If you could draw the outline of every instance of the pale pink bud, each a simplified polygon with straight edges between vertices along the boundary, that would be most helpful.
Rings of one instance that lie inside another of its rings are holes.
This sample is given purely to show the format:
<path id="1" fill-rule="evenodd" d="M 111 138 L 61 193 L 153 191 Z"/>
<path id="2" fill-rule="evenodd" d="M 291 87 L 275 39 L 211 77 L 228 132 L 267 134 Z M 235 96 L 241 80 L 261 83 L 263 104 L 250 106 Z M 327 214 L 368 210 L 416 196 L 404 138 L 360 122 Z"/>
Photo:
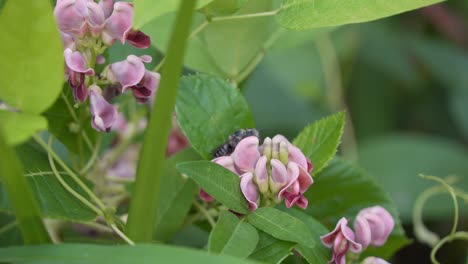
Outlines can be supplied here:
<path id="1" fill-rule="evenodd" d="M 103 97 L 101 93 L 101 89 L 96 85 L 92 85 L 89 87 L 90 93 L 90 110 L 92 118 L 91 123 L 92 127 L 98 131 L 102 131 L 109 132 L 117 116 L 117 108 L 106 101 Z"/>
<path id="2" fill-rule="evenodd" d="M 251 136 L 241 140 L 237 146 L 232 154 L 232 158 L 237 169 L 240 173 L 253 172 L 255 168 L 257 162 L 260 157 L 259 146 L 259 139 L 255 136 Z"/>
<path id="3" fill-rule="evenodd" d="M 392 231 L 395 223 L 391 215 L 387 210 L 380 206 L 373 206 L 375 207 L 366 208 L 360 211 L 356 217 L 354 223 L 354 227 L 356 231 L 356 237 L 358 242 L 362 244 L 364 248 L 370 245 L 375 246 L 382 246 L 386 241 L 388 237 Z"/>
<path id="4" fill-rule="evenodd" d="M 271 162 L 271 176 L 269 184 L 270 190 L 273 194 L 275 194 L 288 183 L 289 179 L 288 177 L 289 175 L 286 169 L 286 168 L 282 162 L 276 159 L 271 159 L 270 164 Z"/>
<path id="5" fill-rule="evenodd" d="M 269 178 L 267 166 L 267 160 L 266 156 L 261 156 L 257 162 L 255 169 L 255 173 L 254 180 L 257 185 L 258 186 L 261 193 L 267 193 L 269 188 Z"/>
<path id="6" fill-rule="evenodd" d="M 380 258 L 374 257 L 368 257 L 364 259 L 361 264 L 390 264 L 390 263 Z"/>
<path id="7" fill-rule="evenodd" d="M 355 253 L 359 253 L 362 249 L 362 245 L 354 241 L 355 237 L 353 232 L 347 225 L 348 221 L 344 217 L 339 220 L 334 230 L 328 234 L 320 237 L 323 244 L 327 247 L 332 249 L 332 258 L 329 263 L 343 264 L 346 262 L 345 257 L 348 250 Z"/>
<path id="8" fill-rule="evenodd" d="M 242 175 L 241 176 L 241 180 L 240 184 L 241 190 L 244 196 L 248 202 L 249 204 L 249 208 L 252 212 L 258 208 L 259 198 L 260 198 L 259 194 L 258 189 L 253 180 L 253 174 L 252 172 L 248 172 Z"/>
<path id="9" fill-rule="evenodd" d="M 272 143 L 271 138 L 267 137 L 264 140 L 263 144 L 262 144 L 261 148 L 263 155 L 265 155 L 268 160 L 272 158 Z"/>

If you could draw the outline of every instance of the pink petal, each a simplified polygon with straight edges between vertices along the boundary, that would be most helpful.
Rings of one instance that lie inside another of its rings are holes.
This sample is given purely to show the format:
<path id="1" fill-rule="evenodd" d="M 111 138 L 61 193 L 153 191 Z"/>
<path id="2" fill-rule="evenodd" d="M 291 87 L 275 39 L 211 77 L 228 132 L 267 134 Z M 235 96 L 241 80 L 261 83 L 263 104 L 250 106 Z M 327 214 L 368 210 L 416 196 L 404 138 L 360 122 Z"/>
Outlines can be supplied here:
<path id="1" fill-rule="evenodd" d="M 156 72 L 148 71 L 146 70 L 143 78 L 138 85 L 132 86 L 131 88 L 134 95 L 137 100 L 141 103 L 142 103 L 146 102 L 149 98 L 153 96 L 157 89 L 159 85 L 160 78 L 160 74 Z"/>
<path id="2" fill-rule="evenodd" d="M 268 190 L 268 180 L 269 182 L 268 175 L 267 164 L 267 160 L 266 156 L 261 156 L 263 157 L 260 157 L 256 164 L 255 171 L 255 175 L 254 179 L 256 183 L 259 188 L 261 193 L 266 193 Z"/>
<path id="3" fill-rule="evenodd" d="M 295 195 L 299 194 L 299 187 L 300 187 L 298 182 L 296 182 L 299 176 L 299 168 L 296 163 L 289 162 L 287 166 L 288 182 L 280 191 L 278 194 L 278 199 L 281 199 L 280 200 L 284 197 L 286 192 L 288 192 L 291 194 L 295 194 Z"/>
<path id="4" fill-rule="evenodd" d="M 86 75 L 94 75 L 94 71 L 93 69 L 88 67 L 85 59 L 83 55 L 78 51 L 73 52 L 71 49 L 68 48 L 64 50 L 64 52 L 65 62 L 67 67 L 74 72 L 83 73 Z"/>
<path id="5" fill-rule="evenodd" d="M 271 176 L 269 184 L 270 184 L 270 190 L 274 193 L 278 192 L 280 189 L 287 185 L 289 179 L 288 176 L 289 176 L 287 171 L 286 168 L 282 162 L 276 159 L 272 159 L 270 160 L 271 166 Z"/>
<path id="6" fill-rule="evenodd" d="M 234 173 L 239 175 L 234 166 L 234 162 L 232 158 L 229 156 L 223 156 L 216 158 L 211 161 L 214 162 L 224 167 Z"/>
<path id="7" fill-rule="evenodd" d="M 132 29 L 133 13 L 133 6 L 131 3 L 123 2 L 116 2 L 112 13 L 107 19 L 105 23 L 105 31 L 111 36 L 116 39 L 120 40 L 122 44 L 124 44 L 128 33 Z"/>
<path id="8" fill-rule="evenodd" d="M 126 36 L 126 40 L 132 45 L 138 48 L 143 49 L 147 48 L 151 45 L 151 41 L 149 36 L 138 30 L 131 30 L 127 32 Z"/>
<path id="9" fill-rule="evenodd" d="M 371 232 L 370 227 L 366 219 L 358 214 L 354 222 L 354 227 L 356 234 L 356 241 L 361 244 L 363 248 L 367 248 L 371 241 Z"/>
<path id="10" fill-rule="evenodd" d="M 122 86 L 122 92 L 123 92 L 130 87 L 138 84 L 143 78 L 146 72 L 144 64 L 142 60 L 138 57 L 134 55 L 129 55 L 126 60 L 114 63 L 109 66 L 109 70 L 110 74 L 109 79 L 116 79 Z"/>
<path id="11" fill-rule="evenodd" d="M 258 208 L 259 196 L 258 190 L 257 187 L 253 181 L 253 174 L 252 172 L 248 172 L 242 175 L 241 176 L 241 180 L 240 184 L 241 190 L 244 196 L 248 202 L 249 204 L 249 208 L 252 212 Z"/>
<path id="12" fill-rule="evenodd" d="M 307 170 L 308 168 L 308 164 L 307 159 L 300 149 L 295 146 L 291 144 L 289 144 L 289 149 L 288 147 L 289 154 L 288 158 L 290 162 L 294 162 L 296 163 L 303 168 Z"/>
<path id="13" fill-rule="evenodd" d="M 54 15 L 57 21 L 57 23 L 61 31 L 68 32 L 72 32 L 77 33 L 83 31 L 85 24 L 86 19 L 84 13 L 86 13 L 86 0 L 63 0 L 58 2 L 54 10 Z"/>
<path id="14" fill-rule="evenodd" d="M 101 0 L 99 3 L 104 13 L 105 17 L 106 18 L 107 18 L 111 15 L 113 10 L 114 0 Z"/>
<path id="15" fill-rule="evenodd" d="M 257 160 L 260 158 L 260 155 L 258 147 L 260 142 L 256 136 L 251 136 L 241 140 L 237 146 L 232 154 L 233 159 L 235 164 L 237 168 L 241 173 L 250 172 L 254 171 Z"/>
<path id="16" fill-rule="evenodd" d="M 109 132 L 117 116 L 117 108 L 106 101 L 102 96 L 100 88 L 95 85 L 89 86 L 90 92 L 90 112 L 92 116 L 92 127 L 98 131 L 104 131 Z"/>
<path id="17" fill-rule="evenodd" d="M 342 217 L 339 221 L 335 227 L 335 229 L 329 233 L 325 235 L 320 237 L 320 238 L 322 242 L 326 247 L 331 248 L 333 245 L 334 240 L 337 233 L 340 232 L 341 232 L 341 228 L 342 224 L 347 225 L 348 221 L 347 222 L 346 218 Z"/>
<path id="18" fill-rule="evenodd" d="M 214 201 L 214 198 L 207 193 L 202 189 L 199 189 L 199 195 L 200 199 L 206 202 L 210 202 Z"/>
<path id="19" fill-rule="evenodd" d="M 299 166 L 298 165 L 299 171 L 299 176 L 297 180 L 299 183 L 300 188 L 299 188 L 301 193 L 305 193 L 308 189 L 313 183 L 313 179 L 310 175 L 303 167 Z"/>

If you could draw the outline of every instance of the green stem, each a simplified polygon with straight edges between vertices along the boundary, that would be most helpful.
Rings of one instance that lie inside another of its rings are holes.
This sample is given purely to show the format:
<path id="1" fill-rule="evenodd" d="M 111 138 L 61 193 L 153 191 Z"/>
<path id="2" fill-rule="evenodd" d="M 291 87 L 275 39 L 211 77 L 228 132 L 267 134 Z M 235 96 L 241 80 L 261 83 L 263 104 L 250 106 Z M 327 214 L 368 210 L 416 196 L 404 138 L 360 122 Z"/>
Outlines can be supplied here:
<path id="1" fill-rule="evenodd" d="M 129 238 L 137 242 L 151 242 L 154 229 L 154 223 L 156 216 L 156 209 L 159 202 L 159 191 L 166 151 L 168 137 L 172 122 L 172 114 L 176 99 L 179 78 L 181 73 L 185 50 L 192 20 L 194 7 L 196 1 L 180 1 L 180 5 L 175 24 L 168 47 L 167 57 L 167 63 L 163 70 L 161 82 L 145 136 L 140 158 L 137 169 L 134 193 L 130 204 L 128 220 L 126 227 L 126 232 Z"/>
<path id="2" fill-rule="evenodd" d="M 216 224 L 214 220 L 207 210 L 202 205 L 195 201 L 194 200 L 193 204 L 202 215 L 204 216 L 211 226 L 213 228 L 215 225 Z"/>
<path id="3" fill-rule="evenodd" d="M 0 228 L 0 236 L 16 226 L 18 225 L 17 221 L 13 221 L 9 223 Z"/>
<path id="4" fill-rule="evenodd" d="M 102 140 L 102 134 L 98 134 L 97 138 L 92 155 L 85 166 L 81 169 L 80 174 L 83 175 L 89 171 L 98 159 L 99 157 L 99 151 L 101 146 Z"/>
<path id="5" fill-rule="evenodd" d="M 331 39 L 326 35 L 316 41 L 316 44 L 321 62 L 323 67 L 323 71 L 326 87 L 328 103 L 332 110 L 333 111 L 340 111 L 344 110 L 347 112 L 346 117 L 345 131 L 343 135 L 342 149 L 344 156 L 353 161 L 357 161 L 357 147 L 353 125 L 348 108 L 345 101 L 344 90 L 342 84 L 341 70 L 338 57 Z"/>
<path id="6" fill-rule="evenodd" d="M 117 227 L 115 224 L 110 224 L 111 227 L 118 236 L 120 237 L 126 242 L 130 245 L 135 245 L 135 243 L 129 238 L 119 229 Z"/>
<path id="7" fill-rule="evenodd" d="M 438 186 L 426 190 L 419 195 L 415 202 L 413 213 L 412 217 L 413 221 L 414 232 L 416 237 L 419 241 L 428 245 L 432 247 L 440 241 L 440 237 L 435 233 L 431 231 L 424 225 L 423 218 L 423 211 L 424 205 L 429 198 L 445 191 L 443 187 Z"/>
<path id="8" fill-rule="evenodd" d="M 29 184 L 24 176 L 24 171 L 12 148 L 8 146 L 3 135 L 1 127 L 0 130 L 0 152 L 2 157 L 0 159 L 0 178 L 4 186 L 17 222 L 23 237 L 25 244 L 38 244 L 49 243 L 51 241 L 40 215 L 39 206 Z"/>
<path id="9" fill-rule="evenodd" d="M 431 259 L 431 262 L 434 264 L 439 264 L 441 263 L 437 261 L 436 256 L 437 251 L 446 243 L 451 241 L 459 239 L 466 240 L 468 241 L 468 232 L 461 231 L 453 234 L 444 238 L 437 243 L 433 248 L 430 255 Z"/>
<path id="10" fill-rule="evenodd" d="M 280 10 L 281 9 L 279 9 L 271 11 L 256 13 L 248 14 L 236 15 L 220 17 L 215 17 L 211 18 L 211 21 L 217 21 L 230 20 L 245 19 L 262 17 L 269 16 L 273 16 L 277 14 Z"/>
<path id="11" fill-rule="evenodd" d="M 106 208 L 105 206 L 99 198 L 89 189 L 87 185 L 83 183 L 79 177 L 67 166 L 53 150 L 53 149 L 48 146 L 39 136 L 35 135 L 33 137 L 39 145 L 41 145 L 52 157 L 70 176 L 86 193 L 98 206 L 101 210 L 105 210 Z"/>

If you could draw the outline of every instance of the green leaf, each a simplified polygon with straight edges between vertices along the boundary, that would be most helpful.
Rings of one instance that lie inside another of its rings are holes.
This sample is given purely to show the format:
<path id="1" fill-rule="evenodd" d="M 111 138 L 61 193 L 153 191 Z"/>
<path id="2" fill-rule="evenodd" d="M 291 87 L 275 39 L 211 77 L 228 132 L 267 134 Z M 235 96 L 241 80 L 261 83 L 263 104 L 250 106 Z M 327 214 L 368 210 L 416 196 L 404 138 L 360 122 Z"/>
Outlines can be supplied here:
<path id="1" fill-rule="evenodd" d="M 129 210 L 128 221 L 125 228 L 128 237 L 137 242 L 148 242 L 152 241 L 154 230 L 154 225 L 156 218 L 156 209 L 160 199 L 159 191 L 164 165 L 168 140 L 178 88 L 178 83 L 182 70 L 186 44 L 192 20 L 195 5 L 195 1 L 182 1 L 178 13 L 174 29 L 171 35 L 170 46 L 167 55 L 167 62 L 162 72 L 163 78 L 158 89 L 158 95 L 155 100 L 146 132 L 138 164 L 134 191 Z"/>
<path id="2" fill-rule="evenodd" d="M 323 245 L 319 237 L 326 234 L 330 231 L 314 218 L 295 208 L 290 209 L 284 208 L 280 208 L 285 212 L 290 214 L 299 219 L 305 223 L 309 229 L 315 242 L 314 246 L 302 244 L 297 245 L 296 249 L 308 262 L 312 264 L 317 263 L 327 263 L 331 258 L 331 250 Z"/>
<path id="3" fill-rule="evenodd" d="M 248 2 L 248 0 L 214 0 L 203 8 L 202 9 L 201 11 L 206 14 L 213 16 L 218 16 L 229 15 L 234 13 L 239 10 L 242 6 Z"/>
<path id="4" fill-rule="evenodd" d="M 5 136 L 7 144 L 12 145 L 20 144 L 28 139 L 38 131 L 47 129 L 47 120 L 40 116 L 33 114 L 13 112 L 6 110 L 0 110 L 0 121 L 3 125 L 2 127 L 4 136 Z"/>
<path id="5" fill-rule="evenodd" d="M 0 153 L 2 153 L 2 158 L 0 158 L 0 180 L 6 191 L 2 193 L 4 197 L 8 194 L 8 198 L 11 202 L 12 209 L 18 222 L 19 230 L 20 228 L 25 244 L 38 244 L 50 242 L 50 238 L 39 214 L 39 207 L 37 202 L 31 189 L 23 175 L 23 170 L 19 161 L 16 156 L 14 151 L 7 145 L 2 132 L 0 129 Z M 0 127 L 3 125 L 0 122 Z"/>
<path id="6" fill-rule="evenodd" d="M 213 20 L 193 37 L 189 39 L 189 43 L 185 65 L 194 70 L 215 75 L 233 80 L 238 83 L 244 79 L 254 68 L 261 60 L 265 52 L 276 39 L 279 28 L 274 20 L 274 16 L 263 16 L 238 19 Z M 170 30 L 173 24 L 174 14 L 170 13 L 156 19 L 147 24 L 142 30 L 152 38 L 153 44 L 159 49 L 164 52 L 168 49 L 168 38 Z M 240 15 L 267 12 L 272 10 L 274 6 L 273 0 L 256 0 L 245 3 L 234 15 Z M 205 16 L 199 14 L 196 18 L 192 31 L 193 33 L 200 27 L 205 24 Z"/>
<path id="7" fill-rule="evenodd" d="M 14 216 L 12 216 L 0 212 L 0 247 L 6 247 L 16 245 L 22 245 L 23 241 L 21 233 L 18 227 L 18 224 Z"/>
<path id="8" fill-rule="evenodd" d="M 74 101 L 71 90 L 65 83 L 63 90 L 64 95 L 59 97 L 50 108 L 49 108 L 41 115 L 48 119 L 49 128 L 48 126 L 49 132 L 53 134 L 59 141 L 65 145 L 70 152 L 79 153 L 80 147 L 84 153 L 91 155 L 89 149 L 85 144 L 81 133 L 84 132 L 91 142 L 95 142 L 96 132 L 91 126 L 89 111 L 88 106 L 84 104 L 77 107 L 73 107 Z M 78 119 L 78 123 L 73 116 L 73 115 Z"/>
<path id="9" fill-rule="evenodd" d="M 111 259 L 113 264 L 120 264 L 137 263 L 142 264 L 165 263 L 177 263 L 232 264 L 244 263 L 248 264 L 257 263 L 228 256 L 218 256 L 210 255 L 206 252 L 185 248 L 161 245 L 137 245 L 133 246 L 123 245 L 115 245 L 109 246 L 86 244 L 63 244 L 59 245 L 34 246 L 24 247 L 12 247 L 0 249 L 0 262 L 37 264 L 41 263 L 56 264 L 77 264 L 81 263 L 94 264 L 108 263 Z"/>
<path id="10" fill-rule="evenodd" d="M 156 212 L 155 231 L 155 240 L 166 241 L 172 237 L 181 227 L 185 218 L 191 207 L 193 199 L 198 189 L 196 184 L 192 180 L 182 177 L 176 169 L 176 164 L 183 161 L 194 160 L 201 159 L 192 149 L 187 149 L 175 155 L 165 162 L 164 175 L 161 180 L 160 195 Z"/>
<path id="11" fill-rule="evenodd" d="M 378 185 L 372 177 L 368 175 L 361 169 L 341 159 L 333 159 L 325 169 L 316 176 L 314 185 L 307 191 L 305 195 L 309 200 L 309 204 L 305 212 L 321 222 L 328 228 L 332 230 L 341 217 L 354 218 L 361 209 L 372 206 L 379 205 L 385 207 L 392 215 L 396 223 L 395 227 L 387 242 L 385 247 L 373 248 L 368 248 L 364 253 L 377 256 L 384 258 L 388 258 L 397 250 L 410 242 L 405 236 L 404 231 L 399 218 L 396 207 L 382 187 Z"/>
<path id="12" fill-rule="evenodd" d="M 52 6 L 49 0 L 30 1 L 26 0 L 17 0 L 15 1 L 7 1 L 0 15 L 0 40 L 1 44 L 0 49 L 0 73 L 0 98 L 13 108 L 32 113 L 40 113 L 49 107 L 55 100 L 60 92 L 64 78 L 63 48 L 52 10 Z"/>
<path id="13" fill-rule="evenodd" d="M 195 161 L 177 164 L 177 168 L 181 173 L 185 174 L 192 179 L 209 194 L 224 205 L 236 212 L 244 214 L 249 213 L 248 204 L 241 191 L 240 186 L 240 177 L 227 169 L 217 164 L 210 161 Z"/>
<path id="14" fill-rule="evenodd" d="M 87 207 L 67 191 L 60 183 L 54 175 L 47 173 L 36 172 L 33 176 L 25 176 L 32 189 L 39 204 L 41 215 L 45 217 L 79 221 L 88 221 L 93 220 L 96 216 L 95 212 Z M 5 188 L 0 182 L 0 211 L 10 212 L 11 208 L 10 201 L 6 195 Z M 62 178 L 77 192 L 86 197 L 73 180 L 67 175 L 62 175 Z"/>
<path id="15" fill-rule="evenodd" d="M 345 119 L 345 112 L 340 112 L 336 114 L 322 119 L 311 124 L 302 130 L 298 136 L 294 139 L 293 144 L 300 148 L 303 152 L 311 161 L 314 167 L 313 171 L 313 175 L 315 175 L 322 170 L 333 157 L 341 141 L 341 138 L 343 131 Z"/>
<path id="16" fill-rule="evenodd" d="M 364 22 L 379 19 L 433 4 L 444 1 L 442 0 L 394 0 L 394 1 L 380 0 L 335 1 L 319 0 L 283 0 L 283 4 L 276 18 L 279 24 L 286 28 L 296 30 L 302 30 L 312 28 L 337 26 L 347 24 Z"/>
<path id="17" fill-rule="evenodd" d="M 255 250 L 248 258 L 256 260 L 266 263 L 281 263 L 287 256 L 291 254 L 291 251 L 296 244 L 292 242 L 287 241 L 279 240 L 266 233 L 262 231 L 258 231 L 259 235 L 259 241 Z"/>
<path id="18" fill-rule="evenodd" d="M 180 126 L 193 148 L 199 152 L 201 156 L 206 159 L 210 159 L 214 150 L 220 145 L 224 143 L 228 136 L 237 130 L 243 128 L 254 128 L 253 118 L 247 103 L 241 94 L 230 84 L 217 77 L 206 75 L 193 75 L 191 76 L 182 78 L 180 85 L 180 89 L 177 100 L 176 109 L 177 118 Z"/>
<path id="19" fill-rule="evenodd" d="M 370 139 L 362 143 L 359 148 L 359 160 L 362 166 L 378 179 L 394 200 L 405 221 L 410 221 L 415 200 L 424 190 L 433 186 L 432 182 L 419 178 L 418 174 L 445 176 L 454 175 L 458 177 L 457 188 L 468 189 L 468 151 L 457 142 L 437 137 L 399 133 Z M 429 200 L 430 205 L 424 212 L 424 217 L 428 219 L 443 219 L 453 214 L 453 208 L 447 205 L 452 203 L 448 194 L 442 194 Z M 467 210 L 461 210 L 466 214 Z"/>
<path id="20" fill-rule="evenodd" d="M 306 225 L 300 220 L 295 217 L 274 208 L 264 207 L 265 208 L 260 208 L 248 215 L 249 222 L 257 228 L 265 232 L 278 239 L 288 241 L 295 242 L 311 246 L 315 244 L 311 233 Z"/>
<path id="21" fill-rule="evenodd" d="M 171 12 L 176 11 L 180 4 L 180 1 L 176 0 L 161 0 L 157 1 L 145 0 L 133 0 L 134 8 L 134 22 L 133 24 L 135 28 L 139 29 L 146 24 L 152 20 L 164 14 Z M 204 6 L 213 1 L 214 0 L 199 0 L 196 7 L 200 8 Z"/>
<path id="22" fill-rule="evenodd" d="M 259 239 L 257 231 L 253 226 L 245 222 L 244 219 L 240 219 L 229 211 L 222 211 L 216 225 L 211 232 L 208 245 L 208 251 L 212 253 L 216 253 L 244 258 L 250 255 L 254 250 Z"/>

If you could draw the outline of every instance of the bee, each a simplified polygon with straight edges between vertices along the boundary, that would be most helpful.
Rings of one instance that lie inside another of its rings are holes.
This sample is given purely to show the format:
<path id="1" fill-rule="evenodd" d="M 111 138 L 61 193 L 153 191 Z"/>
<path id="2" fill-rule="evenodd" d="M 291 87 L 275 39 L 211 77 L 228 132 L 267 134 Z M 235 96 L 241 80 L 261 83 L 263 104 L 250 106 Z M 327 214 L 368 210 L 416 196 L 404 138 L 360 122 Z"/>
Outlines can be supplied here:
<path id="1" fill-rule="evenodd" d="M 229 136 L 228 140 L 227 140 L 220 146 L 215 150 L 213 155 L 214 157 L 215 158 L 232 154 L 238 143 L 243 139 L 250 136 L 254 136 L 258 138 L 259 138 L 259 133 L 256 129 L 250 128 L 248 129 L 242 129 L 235 132 Z"/>

